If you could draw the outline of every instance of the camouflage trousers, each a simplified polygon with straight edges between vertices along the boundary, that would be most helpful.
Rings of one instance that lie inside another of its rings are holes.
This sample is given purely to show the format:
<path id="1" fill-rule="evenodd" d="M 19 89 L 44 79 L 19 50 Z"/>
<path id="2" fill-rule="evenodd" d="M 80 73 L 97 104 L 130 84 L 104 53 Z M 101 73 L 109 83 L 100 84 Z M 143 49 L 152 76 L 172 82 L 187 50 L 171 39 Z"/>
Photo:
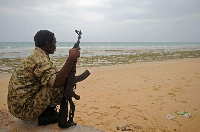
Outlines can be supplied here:
<path id="1" fill-rule="evenodd" d="M 11 114 L 16 117 L 23 120 L 31 120 L 36 118 L 49 106 L 53 106 L 60 105 L 62 100 L 64 89 L 63 87 L 54 88 L 52 87 L 42 87 L 41 89 L 34 97 L 29 99 L 22 105 L 21 106 L 20 102 L 18 106 L 14 105 L 9 105 L 8 107 L 10 111 Z"/>

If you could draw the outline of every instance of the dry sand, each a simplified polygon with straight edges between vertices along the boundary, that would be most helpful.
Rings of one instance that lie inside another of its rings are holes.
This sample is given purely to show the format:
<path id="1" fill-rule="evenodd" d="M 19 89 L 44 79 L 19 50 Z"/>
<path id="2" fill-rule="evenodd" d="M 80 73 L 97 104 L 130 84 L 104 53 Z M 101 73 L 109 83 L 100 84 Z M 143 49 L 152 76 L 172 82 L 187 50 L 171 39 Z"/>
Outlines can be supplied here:
<path id="1" fill-rule="evenodd" d="M 81 95 L 81 100 L 77 101 L 74 101 L 76 105 L 75 122 L 82 125 L 89 125 L 102 130 L 110 132 L 117 131 L 116 126 L 122 127 L 128 124 L 135 127 L 135 129 L 149 132 L 150 131 L 159 131 L 163 132 L 166 131 L 195 132 L 200 130 L 200 58 L 190 59 L 173 60 L 154 62 L 143 62 L 130 64 L 126 65 L 126 64 L 111 66 L 107 66 L 88 68 L 91 73 L 90 77 L 84 81 L 78 84 L 76 92 Z M 1 87 L 0 92 L 0 108 L 3 109 L 7 108 L 6 101 L 8 82 L 11 74 L 0 74 L 0 83 Z M 189 118 L 174 113 L 177 112 L 182 113 L 185 111 L 189 112 L 192 116 Z M 170 120 L 166 118 L 167 113 L 176 118 Z M 85 68 L 79 68 L 77 74 L 83 72 Z"/>

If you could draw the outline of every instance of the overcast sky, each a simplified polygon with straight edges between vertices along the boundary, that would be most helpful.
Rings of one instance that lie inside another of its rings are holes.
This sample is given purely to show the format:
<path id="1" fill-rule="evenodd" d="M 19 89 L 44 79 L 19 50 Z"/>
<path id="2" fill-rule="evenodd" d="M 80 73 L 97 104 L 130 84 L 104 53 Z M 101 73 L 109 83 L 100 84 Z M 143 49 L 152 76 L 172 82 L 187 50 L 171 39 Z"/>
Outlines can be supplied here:
<path id="1" fill-rule="evenodd" d="M 88 42 L 154 42 L 191 41 L 195 42 L 200 40 L 200 0 L 50 0 L 46 1 L 38 0 L 0 0 L 0 42 L 33 42 L 33 37 L 38 30 L 45 29 L 54 32 L 58 42 L 73 42 L 77 40 L 77 36 L 74 30 L 82 30 L 83 33 L 81 41 Z"/>

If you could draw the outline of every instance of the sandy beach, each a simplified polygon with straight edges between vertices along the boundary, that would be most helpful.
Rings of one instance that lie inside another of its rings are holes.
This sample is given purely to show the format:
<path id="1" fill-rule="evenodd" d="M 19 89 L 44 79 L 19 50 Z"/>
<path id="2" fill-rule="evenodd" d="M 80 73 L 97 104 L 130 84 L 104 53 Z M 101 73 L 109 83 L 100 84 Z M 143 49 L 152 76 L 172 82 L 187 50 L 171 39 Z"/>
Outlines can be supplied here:
<path id="1" fill-rule="evenodd" d="M 162 61 L 146 62 L 141 62 L 129 64 L 123 64 L 110 66 L 90 67 L 87 69 L 92 73 L 85 81 L 81 82 L 77 85 L 76 93 L 81 95 L 81 99 L 78 101 L 74 101 L 76 106 L 75 119 L 74 119 L 78 124 L 91 126 L 107 132 L 119 131 L 115 128 L 118 126 L 120 128 L 125 125 L 129 124 L 142 131 L 168 132 L 172 132 L 176 131 L 181 132 L 195 132 L 200 130 L 200 85 L 200 58 L 190 58 L 186 59 L 179 59 Z M 8 82 L 12 74 L 8 73 L 6 74 L 0 74 L 0 83 L 1 87 L 0 92 L 0 109 L 7 109 L 6 99 Z M 82 68 L 78 68 L 77 74 L 79 74 L 86 69 L 81 67 Z M 187 112 L 187 116 L 179 115 L 185 111 Z"/>

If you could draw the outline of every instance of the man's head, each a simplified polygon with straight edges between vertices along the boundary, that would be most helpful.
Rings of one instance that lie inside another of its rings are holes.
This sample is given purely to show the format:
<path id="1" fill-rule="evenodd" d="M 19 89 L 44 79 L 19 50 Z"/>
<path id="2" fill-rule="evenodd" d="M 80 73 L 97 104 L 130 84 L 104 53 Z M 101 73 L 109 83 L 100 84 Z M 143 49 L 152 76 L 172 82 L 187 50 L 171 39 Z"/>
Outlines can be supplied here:
<path id="1" fill-rule="evenodd" d="M 55 34 L 47 30 L 41 30 L 37 32 L 34 37 L 35 45 L 36 47 L 40 47 L 42 49 L 47 53 L 49 54 L 53 54 L 56 48 L 56 41 L 57 43 L 55 36 L 53 35 Z"/>

